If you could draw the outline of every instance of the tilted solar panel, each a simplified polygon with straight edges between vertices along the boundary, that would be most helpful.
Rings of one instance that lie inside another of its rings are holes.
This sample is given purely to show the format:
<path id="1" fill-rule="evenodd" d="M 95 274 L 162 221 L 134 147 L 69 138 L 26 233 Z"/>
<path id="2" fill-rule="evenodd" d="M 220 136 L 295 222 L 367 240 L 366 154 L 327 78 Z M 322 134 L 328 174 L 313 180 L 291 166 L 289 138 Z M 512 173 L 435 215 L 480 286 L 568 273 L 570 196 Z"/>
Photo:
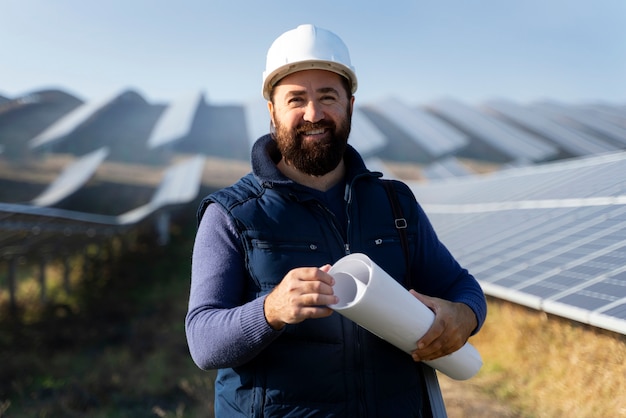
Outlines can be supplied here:
<path id="1" fill-rule="evenodd" d="M 468 136 L 452 126 L 424 111 L 417 108 L 411 108 L 398 100 L 389 98 L 373 104 L 372 107 L 405 132 L 407 136 L 417 143 L 420 147 L 425 149 L 433 156 L 438 157 L 454 151 L 468 145 L 469 140 Z"/>
<path id="2" fill-rule="evenodd" d="M 428 109 L 443 118 L 449 121 L 474 137 L 487 143 L 492 147 L 499 150 L 505 154 L 512 160 L 521 158 L 533 161 L 542 161 L 556 156 L 558 152 L 557 148 L 550 143 L 534 135 L 500 121 L 458 101 L 450 99 L 440 99 L 429 104 Z"/>
<path id="3" fill-rule="evenodd" d="M 511 101 L 501 100 L 495 100 L 486 102 L 485 106 L 488 110 L 527 129 L 531 130 L 537 134 L 550 140 L 564 149 L 573 156 L 587 156 L 587 155 L 618 151 L 620 149 L 614 145 L 571 128 L 566 125 L 559 124 L 545 115 L 538 109 L 532 110 Z"/>
<path id="4" fill-rule="evenodd" d="M 474 274 L 488 294 L 626 335 L 626 174 L 626 152 L 607 155 L 540 166 L 530 169 L 513 169 L 490 175 L 425 184 L 413 183 L 412 189 L 428 214 L 441 239 L 462 264 Z"/>

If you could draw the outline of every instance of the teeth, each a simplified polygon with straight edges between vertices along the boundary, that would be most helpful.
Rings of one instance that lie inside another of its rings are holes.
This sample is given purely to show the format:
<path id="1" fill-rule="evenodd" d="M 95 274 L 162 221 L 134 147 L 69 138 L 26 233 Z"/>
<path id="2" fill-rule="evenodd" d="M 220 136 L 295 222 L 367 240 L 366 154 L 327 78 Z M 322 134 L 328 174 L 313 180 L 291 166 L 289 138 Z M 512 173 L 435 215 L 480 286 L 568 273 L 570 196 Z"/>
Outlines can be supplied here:
<path id="1" fill-rule="evenodd" d="M 315 129 L 317 130 L 313 130 L 307 131 L 306 130 L 305 135 L 313 135 L 320 134 L 324 133 L 324 129 Z"/>

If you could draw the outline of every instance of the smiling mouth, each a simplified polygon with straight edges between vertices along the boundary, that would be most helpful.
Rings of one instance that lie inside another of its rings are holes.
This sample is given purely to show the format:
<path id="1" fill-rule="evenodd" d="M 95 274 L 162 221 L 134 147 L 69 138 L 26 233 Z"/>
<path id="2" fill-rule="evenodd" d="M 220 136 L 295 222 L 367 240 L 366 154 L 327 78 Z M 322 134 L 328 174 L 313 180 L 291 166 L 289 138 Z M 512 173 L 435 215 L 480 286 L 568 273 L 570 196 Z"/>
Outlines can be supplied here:
<path id="1" fill-rule="evenodd" d="M 297 128 L 296 133 L 304 138 L 311 139 L 319 139 L 324 136 L 328 135 L 333 129 L 333 124 L 326 121 L 322 121 L 315 123 L 304 123 Z"/>
<path id="2" fill-rule="evenodd" d="M 310 136 L 324 134 L 326 130 L 322 128 L 318 129 L 316 129 L 308 130 L 301 133 L 305 136 Z"/>

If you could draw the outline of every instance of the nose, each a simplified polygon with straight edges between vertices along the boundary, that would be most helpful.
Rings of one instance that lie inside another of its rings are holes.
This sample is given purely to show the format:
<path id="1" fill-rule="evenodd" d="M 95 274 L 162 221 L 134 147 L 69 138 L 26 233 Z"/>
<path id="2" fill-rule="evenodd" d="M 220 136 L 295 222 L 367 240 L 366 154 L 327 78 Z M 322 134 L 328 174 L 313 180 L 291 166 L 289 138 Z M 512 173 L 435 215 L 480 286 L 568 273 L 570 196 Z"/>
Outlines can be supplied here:
<path id="1" fill-rule="evenodd" d="M 314 100 L 309 100 L 306 106 L 304 116 L 304 120 L 308 122 L 312 122 L 313 123 L 318 122 L 324 118 L 324 113 L 322 109 L 321 104 Z"/>

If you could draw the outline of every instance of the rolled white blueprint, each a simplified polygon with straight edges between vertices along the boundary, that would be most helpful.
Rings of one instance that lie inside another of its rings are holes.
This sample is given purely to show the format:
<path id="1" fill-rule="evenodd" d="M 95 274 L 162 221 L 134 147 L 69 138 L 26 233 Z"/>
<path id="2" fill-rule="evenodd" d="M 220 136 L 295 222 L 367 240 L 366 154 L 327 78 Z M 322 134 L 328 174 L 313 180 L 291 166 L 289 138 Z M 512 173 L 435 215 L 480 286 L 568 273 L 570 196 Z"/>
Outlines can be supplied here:
<path id="1" fill-rule="evenodd" d="M 332 266 L 329 272 L 335 279 L 334 294 L 339 298 L 339 302 L 329 307 L 381 338 L 409 354 L 416 349 L 416 342 L 427 332 L 434 320 L 434 313 L 364 254 L 354 253 L 339 260 Z M 482 366 L 481 356 L 471 344 L 466 343 L 462 348 L 448 355 L 425 363 L 456 380 L 466 380 L 475 375 Z"/>

